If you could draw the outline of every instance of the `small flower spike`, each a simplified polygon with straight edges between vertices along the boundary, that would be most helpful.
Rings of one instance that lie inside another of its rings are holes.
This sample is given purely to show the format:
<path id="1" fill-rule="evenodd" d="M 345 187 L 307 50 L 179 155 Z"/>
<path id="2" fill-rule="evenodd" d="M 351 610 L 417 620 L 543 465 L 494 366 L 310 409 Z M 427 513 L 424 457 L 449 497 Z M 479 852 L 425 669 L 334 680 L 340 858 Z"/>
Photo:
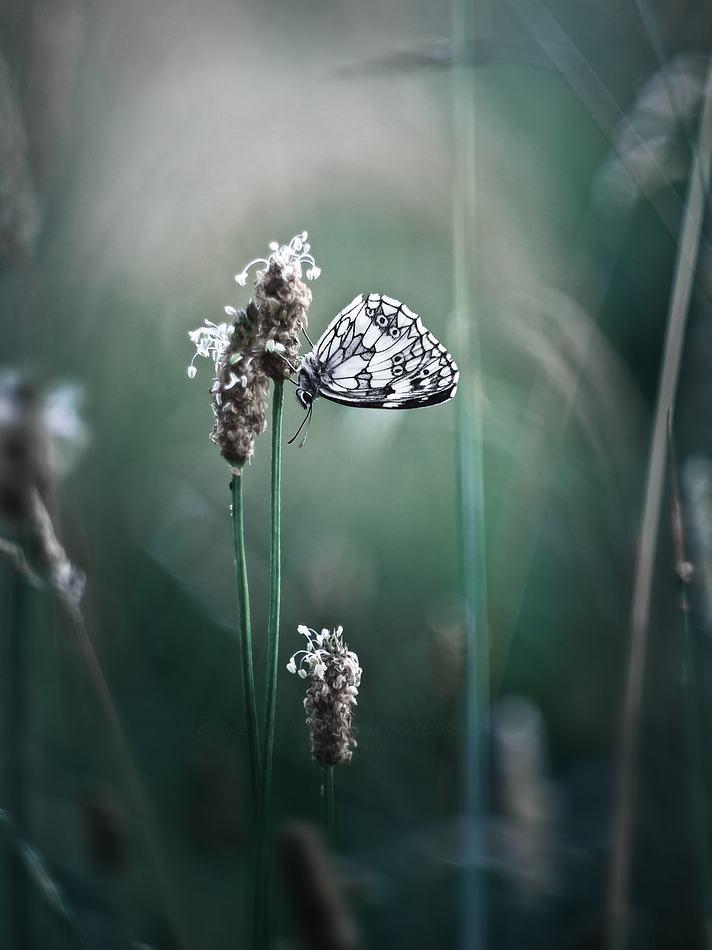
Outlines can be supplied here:
<path id="1" fill-rule="evenodd" d="M 253 261 L 236 279 L 242 286 L 246 282 L 248 269 L 255 263 L 265 263 L 265 269 L 258 271 L 254 285 L 254 302 L 259 311 L 261 320 L 262 366 L 268 378 L 287 380 L 299 365 L 300 333 L 307 325 L 307 311 L 312 299 L 311 291 L 302 281 L 302 265 L 306 263 L 311 265 L 305 274 L 309 280 L 317 278 L 320 272 L 306 242 L 307 231 L 293 238 L 289 245 L 279 246 L 275 241 L 269 245 L 273 252 L 268 259 Z"/>
<path id="2" fill-rule="evenodd" d="M 350 746 L 357 746 L 351 724 L 362 673 L 357 656 L 343 643 L 343 630 L 340 626 L 332 632 L 325 628 L 319 633 L 301 624 L 297 631 L 307 638 L 308 648 L 294 654 L 287 665 L 288 671 L 311 681 L 304 703 L 311 734 L 311 752 L 313 760 L 323 766 L 349 763 L 352 757 Z"/>
<path id="3" fill-rule="evenodd" d="M 214 360 L 216 377 L 210 390 L 215 421 L 210 437 L 220 448 L 221 455 L 238 473 L 253 454 L 255 438 L 266 429 L 266 395 L 268 382 L 259 362 L 259 313 L 252 302 L 245 311 L 237 312 L 231 307 L 225 308 L 227 314 L 234 318 L 234 323 L 217 325 L 206 321 L 206 326 L 190 332 L 189 336 L 196 346 L 196 355 L 210 358 Z M 197 371 L 191 362 L 188 374 L 193 378 Z"/>
<path id="4" fill-rule="evenodd" d="M 307 233 L 303 232 L 281 248 L 275 241 L 270 246 L 272 253 L 269 258 L 252 261 L 236 279 L 244 287 L 249 269 L 254 263 L 264 263 L 265 269 L 256 273 L 254 297 L 243 312 L 228 306 L 224 311 L 234 322 L 218 324 L 207 321 L 204 326 L 188 333 L 197 350 L 187 372 L 192 379 L 196 376 L 195 357 L 200 356 L 214 360 L 216 375 L 211 392 L 215 423 L 210 437 L 220 446 L 221 454 L 238 473 L 254 452 L 254 439 L 266 429 L 266 396 L 269 380 L 287 380 L 299 367 L 300 332 L 307 326 L 307 310 L 311 301 L 311 292 L 301 279 L 303 264 L 310 264 L 306 276 L 310 279 L 318 277 L 320 272 L 306 242 Z"/>

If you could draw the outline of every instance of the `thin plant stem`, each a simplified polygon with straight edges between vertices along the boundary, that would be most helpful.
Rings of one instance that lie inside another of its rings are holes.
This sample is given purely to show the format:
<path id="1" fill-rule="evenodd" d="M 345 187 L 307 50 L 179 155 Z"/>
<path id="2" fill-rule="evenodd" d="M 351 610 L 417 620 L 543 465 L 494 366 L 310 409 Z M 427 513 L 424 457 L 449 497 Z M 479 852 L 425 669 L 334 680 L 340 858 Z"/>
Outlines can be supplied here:
<path id="1" fill-rule="evenodd" d="M 29 654 L 25 640 L 29 627 L 26 618 L 28 603 L 26 579 L 14 571 L 10 580 L 10 616 L 8 646 L 8 673 L 6 687 L 7 733 L 8 797 L 11 814 L 26 836 L 28 832 L 26 748 L 28 665 Z M 14 938 L 14 946 L 19 950 L 27 950 L 30 945 L 27 875 L 23 873 L 21 855 L 13 850 L 10 856 L 11 865 L 12 915 Z"/>
<path id="2" fill-rule="evenodd" d="M 248 585 L 244 541 L 244 528 L 243 475 L 233 470 L 232 485 L 232 516 L 233 540 L 238 602 L 238 624 L 243 687 L 253 801 L 256 812 L 259 816 L 261 781 L 261 766 L 253 668 Z"/>
<path id="3" fill-rule="evenodd" d="M 710 853 L 709 822 L 707 816 L 706 796 L 704 792 L 702 743 L 697 713 L 696 693 L 689 626 L 689 605 L 687 595 L 687 585 L 684 579 L 680 578 L 679 585 L 680 604 L 679 609 L 683 681 L 687 726 L 687 731 L 691 779 L 691 793 L 693 809 L 695 843 L 700 873 L 700 883 L 702 903 L 704 915 L 704 945 L 707 950 L 712 950 L 712 869 L 710 861 Z"/>
<path id="4" fill-rule="evenodd" d="M 334 805 L 334 765 L 325 765 L 323 768 L 323 785 L 322 789 L 323 799 L 324 827 L 324 831 L 327 847 L 332 853 L 334 848 L 335 834 Z"/>
<path id="5" fill-rule="evenodd" d="M 284 389 L 282 380 L 274 380 L 272 408 L 271 470 L 270 481 L 270 571 L 267 670 L 263 763 L 259 817 L 259 846 L 257 876 L 256 919 L 256 947 L 269 947 L 269 858 L 271 789 L 277 685 L 281 578 L 281 542 L 280 529 L 281 507 L 281 450 Z"/>
<path id="6" fill-rule="evenodd" d="M 648 466 L 641 529 L 633 588 L 630 644 L 617 763 L 607 903 L 609 950 L 623 950 L 627 943 L 628 913 L 627 903 L 636 797 L 638 738 L 655 557 L 667 460 L 667 434 L 668 418 L 673 416 L 676 391 L 690 298 L 694 282 L 712 161 L 712 68 L 708 70 L 698 141 L 693 160 L 679 242 L 668 314 L 667 329 Z"/>
<path id="7" fill-rule="evenodd" d="M 691 779 L 691 793 L 693 809 L 695 843 L 700 873 L 700 884 L 704 918 L 704 945 L 708 950 L 712 950 L 712 873 L 709 850 L 710 844 L 702 768 L 702 743 L 697 713 L 696 693 L 689 626 L 689 604 L 687 596 L 687 585 L 684 579 L 680 577 L 679 586 L 680 604 L 679 608 L 683 682 Z"/>
<path id="8" fill-rule="evenodd" d="M 466 656 L 463 705 L 464 726 L 460 806 L 463 824 L 459 911 L 460 916 L 459 945 L 467 950 L 483 950 L 486 944 L 487 910 L 481 867 L 483 817 L 487 809 L 487 777 L 489 701 L 489 654 L 484 541 L 484 514 L 482 440 L 483 396 L 479 344 L 474 316 L 475 188 L 475 113 L 474 76 L 468 65 L 468 45 L 475 33 L 473 4 L 466 0 L 454 0 L 452 9 L 454 150 L 455 157 L 453 203 L 454 300 L 456 347 L 463 370 L 457 412 L 458 490 L 462 580 Z"/>
<path id="9" fill-rule="evenodd" d="M 670 423 L 668 429 L 668 440 L 672 490 L 672 534 L 675 551 L 676 572 L 678 580 L 678 602 L 682 676 L 682 682 L 685 704 L 694 836 L 700 875 L 699 879 L 704 917 L 704 934 L 706 950 L 712 950 L 712 863 L 710 859 L 710 844 L 706 797 L 704 788 L 703 745 L 700 730 L 695 671 L 693 662 L 689 618 L 688 586 L 692 573 L 692 566 L 686 558 L 683 514 Z"/>
<path id="10" fill-rule="evenodd" d="M 275 380 L 273 396 L 270 495 L 270 571 L 266 702 L 265 717 L 263 791 L 262 798 L 265 815 L 269 815 L 277 684 L 281 578 L 280 497 L 281 475 L 281 445 L 284 392 L 282 380 Z"/>

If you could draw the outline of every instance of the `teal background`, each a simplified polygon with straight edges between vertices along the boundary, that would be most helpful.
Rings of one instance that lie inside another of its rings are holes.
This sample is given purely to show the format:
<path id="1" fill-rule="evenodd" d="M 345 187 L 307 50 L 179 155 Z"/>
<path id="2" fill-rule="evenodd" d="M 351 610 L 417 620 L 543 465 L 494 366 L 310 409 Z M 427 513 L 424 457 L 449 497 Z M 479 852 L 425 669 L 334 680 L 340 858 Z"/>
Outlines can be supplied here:
<path id="1" fill-rule="evenodd" d="M 358 292 L 377 292 L 403 300 L 453 352 L 464 378 L 473 371 L 456 349 L 453 310 L 453 166 L 452 77 L 449 68 L 421 62 L 419 43 L 450 34 L 449 6 L 409 0 L 359 3 L 93 0 L 0 0 L 0 50 L 8 70 L 3 95 L 15 108 L 20 131 L 3 133 L 27 167 L 1 162 L 0 363 L 27 375 L 42 393 L 69 382 L 80 391 L 86 445 L 57 488 L 56 527 L 70 556 L 87 574 L 84 614 L 148 799 L 182 922 L 172 926 L 115 745 L 71 626 L 40 592 L 31 594 L 21 623 L 27 658 L 28 838 L 44 853 L 95 946 L 215 949 L 246 946 L 253 834 L 237 643 L 227 467 L 210 441 L 209 361 L 189 381 L 190 331 L 250 298 L 232 279 L 250 260 L 305 229 L 322 276 L 312 284 L 309 334 L 315 339 Z M 485 397 L 483 449 L 493 727 L 487 853 L 483 856 L 491 948 L 595 946 L 605 899 L 611 791 L 627 649 L 633 564 L 675 245 L 644 198 L 621 210 L 601 173 L 617 130 L 600 127 L 560 72 L 504 57 L 475 66 L 477 238 L 471 253 Z M 284 668 L 301 643 L 295 627 L 341 626 L 363 669 L 353 764 L 337 771 L 337 863 L 364 948 L 457 946 L 457 889 L 464 653 L 461 624 L 456 402 L 415 412 L 358 411 L 318 400 L 305 447 L 284 446 L 282 516 L 284 569 L 274 795 L 276 823 L 321 820 L 320 773 L 309 759 L 301 682 Z M 668 520 L 664 520 L 645 687 L 632 900 L 635 947 L 703 946 Z M 625 112 L 658 66 L 635 5 L 613 0 L 607 4 L 555 3 L 549 9 Z M 264 435 L 245 474 L 246 538 L 259 702 L 263 701 L 268 588 L 269 439 Z M 709 452 L 709 298 L 698 285 L 681 380 L 676 435 L 679 460 Z M 712 20 L 705 5 L 660 3 L 653 10 L 667 56 L 708 49 Z M 529 37 L 513 6 L 495 1 L 477 14 L 481 38 Z M 294 924 L 276 871 L 275 946 L 294 947 Z M 32 897 L 32 946 L 69 946 Z M 700 724 L 707 723 L 706 631 L 695 618 Z M 96 803 L 122 843 L 114 863 L 97 855 Z M 685 183 L 683 174 L 656 191 L 677 223 Z M 0 944 L 14 947 L 6 856 Z M 507 709 L 525 739 L 518 766 L 506 754 Z M 296 432 L 303 416 L 288 386 L 284 438 Z M 5 603 L 14 575 L 3 565 Z M 527 705 L 498 705 L 516 695 Z"/>

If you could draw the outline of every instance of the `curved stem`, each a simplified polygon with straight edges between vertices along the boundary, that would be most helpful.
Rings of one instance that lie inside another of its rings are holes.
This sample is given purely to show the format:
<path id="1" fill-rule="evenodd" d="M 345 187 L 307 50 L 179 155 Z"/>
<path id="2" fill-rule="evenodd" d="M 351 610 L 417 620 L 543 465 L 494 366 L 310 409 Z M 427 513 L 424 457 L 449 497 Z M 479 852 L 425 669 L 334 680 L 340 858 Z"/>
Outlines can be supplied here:
<path id="1" fill-rule="evenodd" d="M 712 64 L 708 69 L 697 143 L 689 178 L 685 212 L 680 230 L 671 297 L 668 307 L 667 326 L 648 463 L 641 525 L 632 597 L 630 645 L 616 768 L 616 789 L 613 808 L 607 906 L 609 950 L 622 950 L 626 947 L 629 912 L 629 890 L 637 797 L 637 763 L 644 677 L 660 517 L 668 455 L 667 444 L 669 419 L 673 418 L 690 300 L 697 271 L 697 262 L 709 192 L 712 163 Z"/>

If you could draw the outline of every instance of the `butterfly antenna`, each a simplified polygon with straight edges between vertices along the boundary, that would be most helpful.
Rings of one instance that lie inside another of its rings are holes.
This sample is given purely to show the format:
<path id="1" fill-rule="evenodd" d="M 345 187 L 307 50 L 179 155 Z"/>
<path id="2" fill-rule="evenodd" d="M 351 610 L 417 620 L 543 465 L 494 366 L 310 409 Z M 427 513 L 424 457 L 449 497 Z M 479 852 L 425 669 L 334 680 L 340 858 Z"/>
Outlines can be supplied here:
<path id="1" fill-rule="evenodd" d="M 303 332 L 306 339 L 310 346 L 314 349 L 314 344 L 312 340 L 310 338 L 305 328 L 303 326 L 302 328 L 302 332 Z"/>
<path id="2" fill-rule="evenodd" d="M 310 405 L 307 413 L 294 436 L 289 440 L 287 444 L 292 444 L 298 437 L 306 423 L 307 429 L 304 438 L 299 447 L 303 446 L 309 427 L 309 422 L 311 418 L 312 410 L 312 406 Z"/>
<path id="3" fill-rule="evenodd" d="M 309 406 L 309 411 L 307 414 L 307 426 L 304 432 L 304 437 L 299 444 L 299 449 L 303 448 L 309 434 L 309 427 L 311 424 L 311 417 L 313 406 Z"/>
<path id="4" fill-rule="evenodd" d="M 306 428 L 303 439 L 299 444 L 299 448 L 303 447 L 305 443 L 307 438 L 311 420 L 313 407 L 314 406 L 310 405 L 307 417 L 306 424 Z"/>

